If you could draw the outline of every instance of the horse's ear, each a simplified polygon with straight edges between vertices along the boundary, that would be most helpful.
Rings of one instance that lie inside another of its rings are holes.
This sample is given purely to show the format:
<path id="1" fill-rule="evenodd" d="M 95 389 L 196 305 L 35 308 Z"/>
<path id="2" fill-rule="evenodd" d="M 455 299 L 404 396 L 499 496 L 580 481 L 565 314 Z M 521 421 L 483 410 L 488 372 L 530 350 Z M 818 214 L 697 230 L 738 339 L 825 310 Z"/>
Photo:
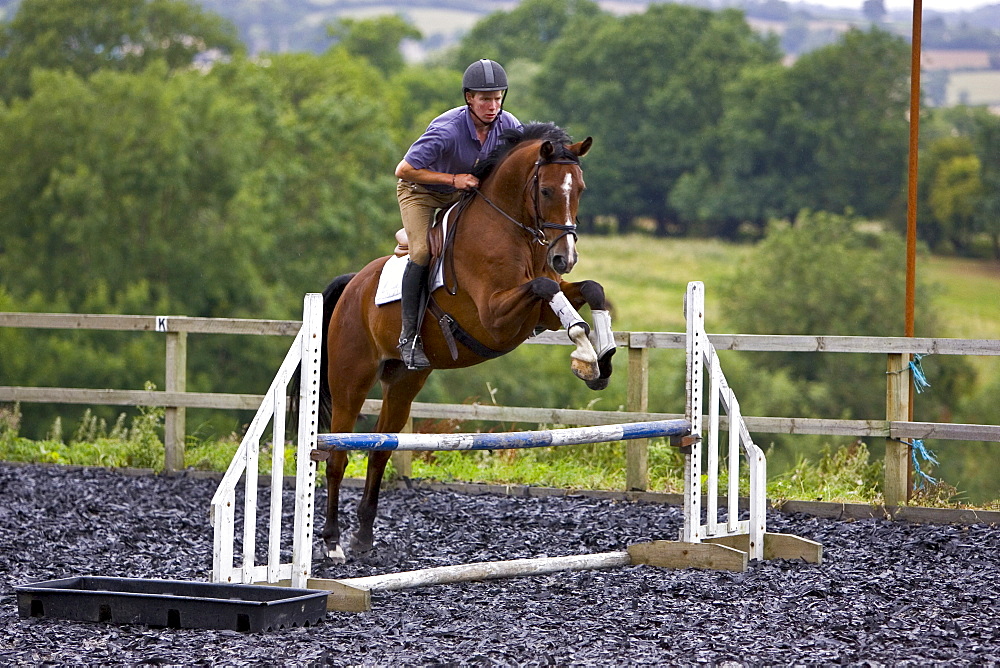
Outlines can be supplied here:
<path id="1" fill-rule="evenodd" d="M 555 152 L 555 148 L 551 141 L 545 140 L 540 146 L 539 150 L 540 158 L 542 162 L 547 162 L 551 159 Z"/>
<path id="2" fill-rule="evenodd" d="M 569 147 L 572 152 L 579 157 L 583 156 L 591 149 L 593 142 L 593 138 L 589 136 L 586 139 Z"/>

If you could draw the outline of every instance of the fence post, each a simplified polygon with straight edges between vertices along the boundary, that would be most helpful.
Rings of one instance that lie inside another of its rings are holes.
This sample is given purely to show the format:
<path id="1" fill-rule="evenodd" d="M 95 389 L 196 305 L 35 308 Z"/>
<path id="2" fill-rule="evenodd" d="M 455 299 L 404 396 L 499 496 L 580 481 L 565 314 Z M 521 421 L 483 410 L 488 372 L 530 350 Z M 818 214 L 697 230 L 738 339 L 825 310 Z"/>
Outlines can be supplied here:
<path id="1" fill-rule="evenodd" d="M 630 412 L 646 412 L 648 408 L 648 348 L 633 348 L 630 341 L 628 352 L 628 365 L 626 410 Z M 636 439 L 626 442 L 626 491 L 638 490 L 647 491 L 649 484 L 648 461 L 648 439 Z"/>
<path id="2" fill-rule="evenodd" d="M 896 506 L 906 503 L 909 499 L 912 486 L 909 473 L 910 445 L 890 436 L 886 441 L 886 450 L 884 466 L 884 501 L 887 506 Z M 886 421 L 909 421 L 909 396 L 910 376 L 908 364 L 909 354 L 897 353 L 888 353 L 887 370 Z"/>
<path id="3" fill-rule="evenodd" d="M 165 410 L 164 423 L 165 471 L 170 472 L 182 470 L 184 466 L 186 422 L 186 407 L 167 407 Z M 187 332 L 167 331 L 166 336 L 166 348 L 165 391 L 170 392 L 186 392 L 186 366 Z"/>

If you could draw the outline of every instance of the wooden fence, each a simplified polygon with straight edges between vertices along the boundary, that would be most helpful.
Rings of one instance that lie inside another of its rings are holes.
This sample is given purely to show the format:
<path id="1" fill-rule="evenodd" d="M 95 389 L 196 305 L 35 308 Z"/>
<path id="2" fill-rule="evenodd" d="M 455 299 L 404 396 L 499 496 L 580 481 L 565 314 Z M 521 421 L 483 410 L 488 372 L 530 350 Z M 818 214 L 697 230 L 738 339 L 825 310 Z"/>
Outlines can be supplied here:
<path id="1" fill-rule="evenodd" d="M 746 335 L 710 335 L 717 350 L 787 352 L 868 353 L 887 356 L 886 416 L 884 420 L 850 420 L 791 417 L 744 417 L 749 431 L 757 433 L 831 435 L 886 439 L 885 498 L 887 505 L 898 505 L 907 499 L 911 488 L 909 441 L 923 439 L 1000 442 L 1000 425 L 915 422 L 908 420 L 912 398 L 909 362 L 911 354 L 959 355 L 1000 355 L 1000 340 L 830 336 Z M 0 327 L 155 332 L 165 336 L 165 387 L 164 391 L 0 386 L 0 402 L 51 403 L 165 407 L 166 470 L 183 469 L 186 408 L 257 410 L 262 395 L 186 392 L 187 334 L 295 335 L 301 325 L 299 321 L 151 316 L 17 313 L 0 313 Z M 686 334 L 666 332 L 615 332 L 616 344 L 628 350 L 626 411 L 606 411 L 497 406 L 414 403 L 410 414 L 417 418 L 500 421 L 581 426 L 676 418 L 681 414 L 648 412 L 649 351 L 653 349 L 684 349 Z M 648 489 L 648 442 L 634 441 L 627 445 L 626 489 L 633 490 Z M 562 332 L 547 332 L 529 341 L 533 344 L 568 345 Z M 381 401 L 367 400 L 363 413 L 377 414 Z"/>

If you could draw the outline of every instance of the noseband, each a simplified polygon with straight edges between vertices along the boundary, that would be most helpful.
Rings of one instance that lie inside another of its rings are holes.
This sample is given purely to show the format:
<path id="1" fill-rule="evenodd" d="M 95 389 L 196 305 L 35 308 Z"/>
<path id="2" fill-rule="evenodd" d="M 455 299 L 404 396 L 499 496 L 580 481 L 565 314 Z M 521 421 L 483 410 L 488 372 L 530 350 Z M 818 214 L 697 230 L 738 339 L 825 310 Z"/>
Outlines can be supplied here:
<path id="1" fill-rule="evenodd" d="M 572 233 L 574 240 L 578 239 L 576 224 L 562 224 L 545 221 L 541 213 L 539 200 L 540 194 L 539 172 L 541 166 L 554 164 L 567 165 L 579 165 L 579 159 L 568 157 L 545 161 L 541 159 L 535 162 L 535 168 L 531 180 L 525 184 L 525 188 L 532 187 L 532 198 L 534 209 L 533 215 L 534 217 L 533 226 L 528 226 L 515 219 L 488 198 L 477 188 L 472 190 L 498 212 L 510 221 L 533 236 L 538 243 L 543 246 L 554 245 L 564 237 Z M 544 231 L 548 229 L 561 230 L 561 234 L 551 241 L 546 240 Z"/>

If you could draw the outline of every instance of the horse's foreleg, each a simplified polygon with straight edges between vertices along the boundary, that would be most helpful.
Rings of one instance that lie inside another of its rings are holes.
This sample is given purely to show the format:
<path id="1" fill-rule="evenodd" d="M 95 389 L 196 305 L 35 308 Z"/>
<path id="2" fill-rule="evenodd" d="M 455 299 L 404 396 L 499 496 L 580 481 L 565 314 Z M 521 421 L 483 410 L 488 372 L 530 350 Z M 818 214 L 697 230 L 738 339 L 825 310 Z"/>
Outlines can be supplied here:
<path id="1" fill-rule="evenodd" d="M 589 337 L 591 329 L 567 297 L 560 289 L 560 284 L 550 278 L 538 277 L 515 289 L 495 293 L 490 297 L 488 314 L 489 318 L 483 318 L 483 324 L 495 331 L 512 323 L 521 324 L 527 316 L 530 309 L 536 307 L 538 300 L 546 303 L 565 329 L 575 348 L 571 356 L 571 368 L 576 375 L 589 383 L 597 380 L 601 374 L 597 354 Z"/>
<path id="2" fill-rule="evenodd" d="M 595 281 L 587 280 L 575 283 L 561 282 L 560 287 L 572 304 L 578 308 L 585 304 L 590 307 L 593 320 L 593 327 L 590 332 L 589 337 L 597 355 L 600 372 L 598 378 L 587 382 L 588 387 L 595 390 L 600 390 L 606 387 L 612 372 L 612 358 L 616 351 L 616 345 L 612 328 L 610 309 L 602 286 Z"/>
<path id="3" fill-rule="evenodd" d="M 595 381 L 600 375 L 597 354 L 589 337 L 591 328 L 583 319 L 563 292 L 559 291 L 549 300 L 549 305 L 567 331 L 568 336 L 575 345 L 575 349 L 571 354 L 571 367 L 575 375 L 586 381 Z"/>

